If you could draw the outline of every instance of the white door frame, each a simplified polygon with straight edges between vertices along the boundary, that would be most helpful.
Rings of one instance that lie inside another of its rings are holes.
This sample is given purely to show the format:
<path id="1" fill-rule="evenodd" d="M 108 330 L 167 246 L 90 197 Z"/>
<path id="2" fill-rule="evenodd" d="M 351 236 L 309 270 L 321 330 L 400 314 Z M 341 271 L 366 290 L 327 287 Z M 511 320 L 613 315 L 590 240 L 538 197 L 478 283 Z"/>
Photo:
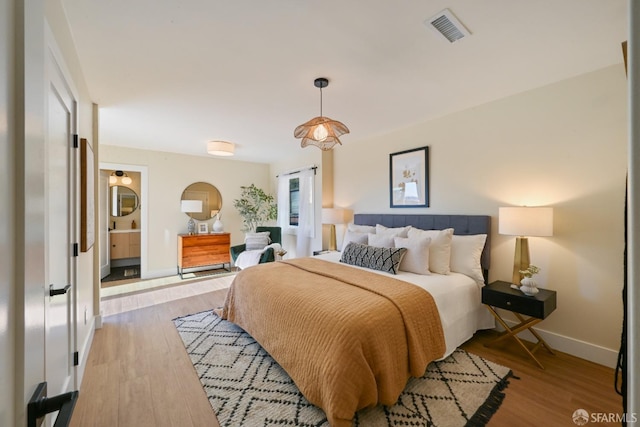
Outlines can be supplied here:
<path id="1" fill-rule="evenodd" d="M 140 214 L 141 251 L 140 278 L 143 279 L 147 278 L 149 269 L 148 262 L 148 233 L 149 217 L 148 208 L 149 204 L 148 199 L 148 166 L 119 163 L 99 162 L 100 173 L 103 170 L 121 170 L 126 171 L 139 172 L 141 181 L 140 192 L 140 200 L 139 204 Z M 100 307 L 100 289 L 94 296 L 96 305 Z M 101 313 L 97 323 L 101 325 Z M 102 242 L 99 242 L 98 247 L 102 249 Z M 100 215 L 109 214 L 101 211 Z M 101 187 L 99 191 L 103 191 Z"/>
<path id="2" fill-rule="evenodd" d="M 99 240 L 96 246 L 99 250 L 100 280 L 110 274 L 110 255 L 109 210 L 109 192 L 108 173 L 103 170 L 99 170 L 99 179 L 98 190 L 99 194 L 98 211 L 98 221 L 99 233 L 98 231 Z"/>

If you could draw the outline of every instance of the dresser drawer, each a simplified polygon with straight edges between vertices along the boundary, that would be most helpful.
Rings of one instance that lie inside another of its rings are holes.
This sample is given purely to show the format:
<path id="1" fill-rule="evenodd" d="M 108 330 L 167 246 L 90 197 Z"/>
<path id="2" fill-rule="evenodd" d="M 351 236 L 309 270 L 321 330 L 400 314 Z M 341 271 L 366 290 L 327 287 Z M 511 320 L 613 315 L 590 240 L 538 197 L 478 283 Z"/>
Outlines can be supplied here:
<path id="1" fill-rule="evenodd" d="M 208 235 L 203 235 L 181 236 L 182 242 L 182 246 L 185 248 L 192 247 L 207 246 L 226 245 L 230 245 L 230 234 L 210 234 Z"/>
<path id="2" fill-rule="evenodd" d="M 556 306 L 556 292 L 544 289 L 540 289 L 538 294 L 534 296 L 527 296 L 518 290 L 510 287 L 511 284 L 507 282 L 497 281 L 482 288 L 482 303 L 521 314 L 541 319 L 545 318 L 555 310 Z"/>
<path id="3" fill-rule="evenodd" d="M 222 233 L 220 234 L 183 235 L 179 235 L 178 242 L 178 262 L 179 272 L 183 269 L 210 266 L 222 264 L 230 264 L 231 260 L 230 253 L 230 233 Z"/>

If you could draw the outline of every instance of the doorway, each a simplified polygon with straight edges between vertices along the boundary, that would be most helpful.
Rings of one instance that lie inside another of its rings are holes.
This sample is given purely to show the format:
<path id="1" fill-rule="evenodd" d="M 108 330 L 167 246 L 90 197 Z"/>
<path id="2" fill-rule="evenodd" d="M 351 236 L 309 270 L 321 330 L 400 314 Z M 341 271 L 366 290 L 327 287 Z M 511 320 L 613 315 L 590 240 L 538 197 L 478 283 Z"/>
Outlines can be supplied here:
<path id="1" fill-rule="evenodd" d="M 122 164 L 100 163 L 100 195 L 99 199 L 100 243 L 100 267 L 101 289 L 137 282 L 146 277 L 147 232 L 148 226 L 147 222 L 146 197 L 147 182 L 146 175 L 146 167 Z"/>

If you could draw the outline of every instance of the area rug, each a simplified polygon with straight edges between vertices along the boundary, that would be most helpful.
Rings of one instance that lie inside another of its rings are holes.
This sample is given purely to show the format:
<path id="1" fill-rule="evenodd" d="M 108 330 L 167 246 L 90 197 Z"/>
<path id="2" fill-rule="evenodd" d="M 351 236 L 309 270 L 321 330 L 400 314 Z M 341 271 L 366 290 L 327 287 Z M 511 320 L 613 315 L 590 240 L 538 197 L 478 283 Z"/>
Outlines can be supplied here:
<path id="1" fill-rule="evenodd" d="M 306 400 L 288 375 L 253 338 L 233 323 L 223 320 L 210 311 L 173 319 L 221 427 L 286 425 L 297 426 L 329 426 L 323 411 Z M 422 378 L 411 378 L 395 406 L 380 406 L 359 411 L 354 419 L 354 426 L 368 427 L 405 426 L 441 426 L 445 427 L 484 426 L 499 407 L 504 397 L 503 389 L 507 386 L 511 372 L 509 368 L 490 362 L 480 357 L 459 349 L 442 361 L 431 363 Z"/>

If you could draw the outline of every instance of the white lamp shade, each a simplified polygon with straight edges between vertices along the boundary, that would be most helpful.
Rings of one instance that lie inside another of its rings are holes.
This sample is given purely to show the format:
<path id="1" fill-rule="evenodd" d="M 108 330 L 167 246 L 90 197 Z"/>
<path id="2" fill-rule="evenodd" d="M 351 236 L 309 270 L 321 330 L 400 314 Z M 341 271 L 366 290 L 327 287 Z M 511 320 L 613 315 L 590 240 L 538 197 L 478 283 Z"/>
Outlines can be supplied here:
<path id="1" fill-rule="evenodd" d="M 352 214 L 352 211 L 348 209 L 336 208 L 322 208 L 322 224 L 344 224 L 348 222 Z"/>
<path id="2" fill-rule="evenodd" d="M 553 235 L 553 208 L 549 207 L 499 207 L 498 233 L 502 235 L 524 236 L 543 237 Z"/>
<path id="3" fill-rule="evenodd" d="M 209 141 L 207 144 L 207 150 L 208 154 L 219 156 L 233 156 L 235 149 L 235 145 L 232 143 L 224 141 Z"/>
<path id="4" fill-rule="evenodd" d="M 200 200 L 182 200 L 181 203 L 181 211 L 185 213 L 198 213 L 202 212 L 203 206 L 203 202 Z"/>

